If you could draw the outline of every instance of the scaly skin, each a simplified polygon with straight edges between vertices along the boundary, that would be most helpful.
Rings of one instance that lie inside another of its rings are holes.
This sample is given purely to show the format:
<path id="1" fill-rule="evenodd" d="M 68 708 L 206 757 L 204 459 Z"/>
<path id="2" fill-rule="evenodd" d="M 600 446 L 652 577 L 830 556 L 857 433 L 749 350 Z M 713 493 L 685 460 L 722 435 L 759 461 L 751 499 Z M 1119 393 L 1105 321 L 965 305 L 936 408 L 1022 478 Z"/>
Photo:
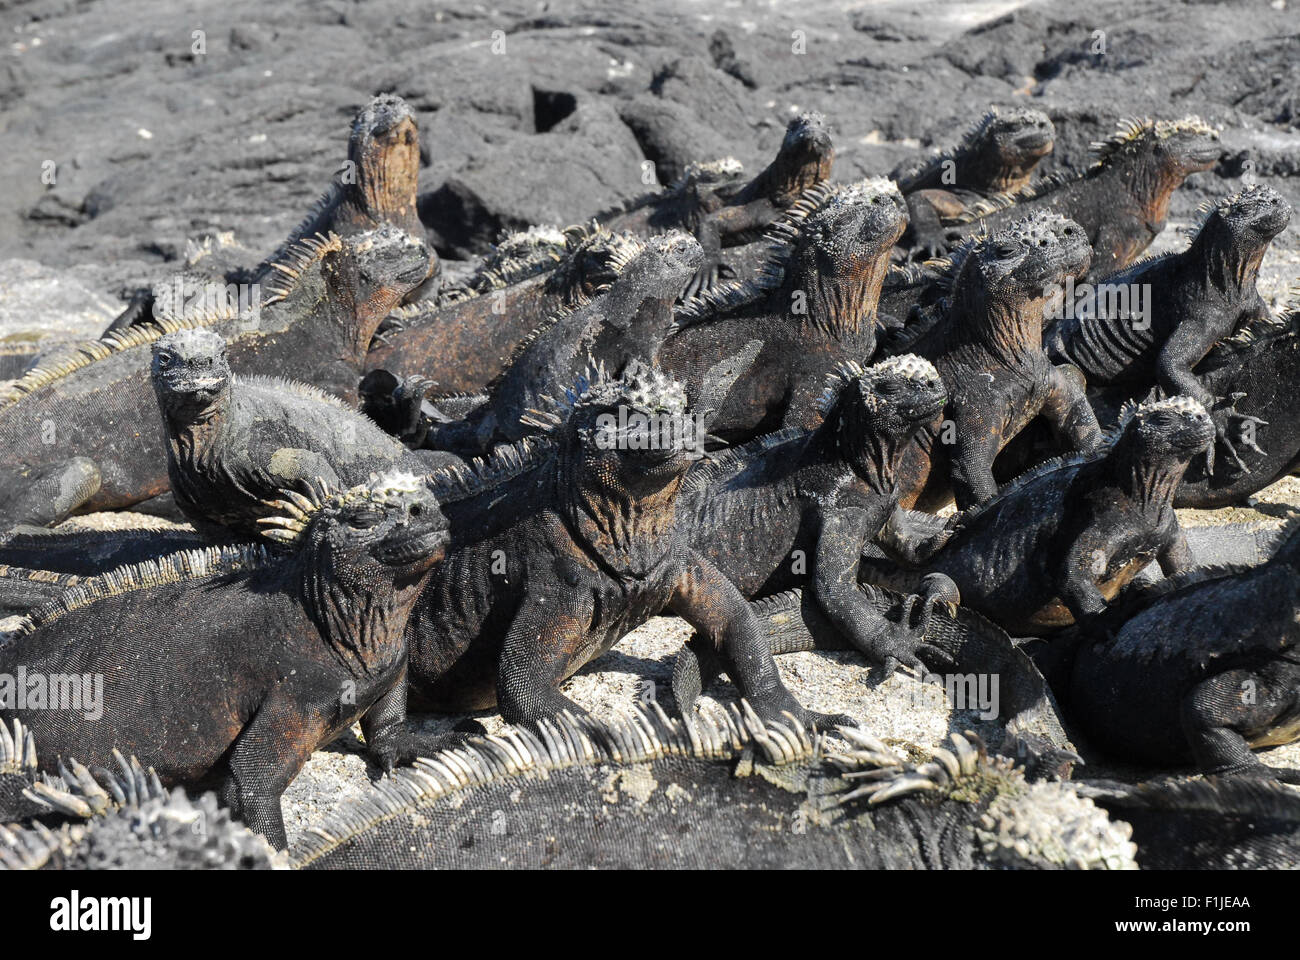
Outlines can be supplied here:
<path id="1" fill-rule="evenodd" d="M 1237 572 L 1209 569 L 1138 592 L 1071 636 L 1073 659 L 1065 668 L 1064 685 L 1073 714 L 1085 734 L 1114 756 L 1171 766 L 1192 761 L 1206 774 L 1235 775 L 1300 782 L 1300 770 L 1267 768 L 1251 750 L 1295 741 L 1300 733 L 1300 659 L 1297 655 L 1300 613 L 1300 533 L 1293 531 L 1274 557 L 1264 564 Z"/>
<path id="2" fill-rule="evenodd" d="M 280 489 L 296 489 L 303 480 L 319 479 L 336 488 L 350 488 L 377 474 L 397 469 L 416 474 L 460 461 L 448 454 L 415 454 L 363 416 L 313 388 L 274 378 L 232 376 L 222 338 L 208 330 L 185 330 L 165 336 L 153 344 L 152 377 L 167 444 L 168 474 L 176 505 L 199 532 L 216 541 L 253 539 L 258 533 L 257 521 L 268 515 L 268 504 Z"/>
<path id="3" fill-rule="evenodd" d="M 268 536 L 289 545 L 282 561 L 268 558 L 254 547 L 178 555 L 157 564 L 120 569 L 78 588 L 24 620 L 0 647 L 0 669 L 7 674 L 77 674 L 103 678 L 102 718 L 88 723 L 83 712 L 6 703 L 0 715 L 7 722 L 19 717 L 41 746 L 42 769 L 56 770 L 59 756 L 76 756 L 88 764 L 109 765 L 117 748 L 139 757 L 164 783 L 197 786 L 217 781 L 223 805 L 279 848 L 286 844 L 279 797 L 310 755 L 360 718 L 370 752 L 386 769 L 420 751 L 422 741 L 404 727 L 407 659 L 403 628 L 430 570 L 445 552 L 449 532 L 437 501 L 415 477 L 396 474 L 330 497 L 293 495 L 279 505 L 287 516 L 267 519 Z M 160 736 L 159 705 L 171 716 L 170 734 Z"/>
<path id="4" fill-rule="evenodd" d="M 820 419 L 817 403 L 825 379 L 839 364 L 871 357 L 875 350 L 876 309 L 891 250 L 908 222 L 901 196 L 889 181 L 868 180 L 820 193 L 816 208 L 802 220 L 781 261 L 772 264 L 776 273 L 762 284 L 741 284 L 729 292 L 694 300 L 678 311 L 677 328 L 662 346 L 661 363 L 694 393 L 707 370 L 751 339 L 764 344 L 753 366 L 732 391 L 712 430 L 717 437 L 732 444 L 784 427 L 813 428 Z"/>
<path id="5" fill-rule="evenodd" d="M 1289 225 L 1291 206 L 1271 187 L 1250 187 L 1216 205 L 1187 250 L 1144 261 L 1098 282 L 1099 290 L 1136 288 L 1141 291 L 1143 312 L 1124 317 L 1115 298 L 1099 294 L 1094 312 L 1066 317 L 1053 324 L 1044 338 L 1048 354 L 1056 363 L 1072 363 L 1083 371 L 1095 409 L 1117 410 L 1124 400 L 1143 397 L 1153 382 L 1166 394 L 1194 396 L 1208 411 L 1217 412 L 1217 399 L 1194 371 L 1216 342 L 1234 333 L 1242 324 L 1269 318 L 1269 309 L 1255 287 L 1261 263 L 1271 241 Z M 1246 469 L 1229 437 L 1254 420 L 1226 411 L 1215 417 L 1219 441 L 1236 467 Z M 1130 314 L 1139 305 L 1130 303 Z"/>
<path id="6" fill-rule="evenodd" d="M 910 349 L 935 363 L 950 397 L 942 427 L 922 432 L 909 448 L 900 469 L 901 503 L 933 512 L 954 499 L 961 508 L 985 502 L 997 492 L 992 466 L 1000 450 L 1038 415 L 1047 418 L 1072 449 L 1091 454 L 1100 448 L 1101 435 L 1076 371 L 1053 365 L 1042 349 L 1042 318 L 1045 304 L 1069 277 L 1076 277 L 1088 268 L 1090 251 L 1077 225 L 1060 217 L 1040 213 L 994 235 L 973 243 L 961 252 L 946 317 L 913 341 Z"/>
<path id="7" fill-rule="evenodd" d="M 1121 123 L 1119 131 L 1101 146 L 1100 160 L 1076 179 L 1051 178 L 1020 193 L 1006 195 L 991 206 L 1001 208 L 973 220 L 970 225 L 946 229 L 945 238 L 951 243 L 981 231 L 997 231 L 1018 218 L 1039 211 L 1050 211 L 1072 219 L 1083 227 L 1095 254 L 1087 279 L 1094 280 L 1128 266 L 1137 259 L 1164 227 L 1172 194 L 1189 175 L 1213 168 L 1222 154 L 1217 133 L 1194 116 L 1177 121 L 1128 120 Z"/>
<path id="8" fill-rule="evenodd" d="M 1139 571 L 1156 559 L 1167 576 L 1187 571 L 1192 559 L 1172 505 L 1173 495 L 1192 457 L 1205 452 L 1213 437 L 1213 424 L 1200 404 L 1188 397 L 1139 406 L 1126 421 L 1121 434 L 1099 458 L 1047 464 L 1003 488 L 992 501 L 954 517 L 947 542 L 921 566 L 924 571 L 943 574 L 955 582 L 963 603 L 1017 635 L 1038 635 L 1096 616 Z M 862 576 L 890 584 L 889 573 L 864 563 Z M 899 578 L 899 586 L 918 579 L 919 573 Z"/>
<path id="9" fill-rule="evenodd" d="M 230 368 L 239 375 L 273 374 L 307 382 L 354 404 L 361 365 L 374 328 L 404 293 L 427 273 L 428 248 L 391 227 L 340 241 L 334 238 L 306 245 L 287 261 L 295 272 L 281 288 L 268 288 L 267 301 L 258 314 L 241 318 L 203 315 L 139 327 L 79 346 L 79 362 L 31 372 L 0 395 L 0 490 L 19 490 L 56 476 L 61 497 L 38 510 L 0 514 L 0 530 L 25 522 L 53 522 L 70 513 L 123 508 L 167 491 L 167 457 L 149 372 L 152 342 L 180 327 L 206 327 L 226 338 Z M 77 479 L 85 473 L 85 461 L 90 461 L 102 479 L 97 491 L 85 496 Z"/>
<path id="10" fill-rule="evenodd" d="M 946 249 L 941 225 L 973 210 L 974 202 L 1001 193 L 1013 193 L 1028 185 L 1036 164 L 1054 148 L 1055 129 L 1046 114 L 1030 108 L 1002 109 L 994 107 L 973 126 L 959 144 L 921 162 L 897 169 L 890 174 L 907 200 L 911 224 L 901 243 L 912 256 L 939 257 Z"/>

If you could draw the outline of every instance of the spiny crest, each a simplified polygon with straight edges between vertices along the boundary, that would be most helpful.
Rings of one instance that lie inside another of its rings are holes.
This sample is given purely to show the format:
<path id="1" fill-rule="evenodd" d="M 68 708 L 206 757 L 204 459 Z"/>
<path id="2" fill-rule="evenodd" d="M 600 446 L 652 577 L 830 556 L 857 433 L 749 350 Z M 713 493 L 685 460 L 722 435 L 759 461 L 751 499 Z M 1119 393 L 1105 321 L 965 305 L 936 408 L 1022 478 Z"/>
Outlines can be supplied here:
<path id="1" fill-rule="evenodd" d="M 826 384 L 819 401 L 819 409 L 823 415 L 829 413 L 843 389 L 854 380 L 862 380 L 864 397 L 873 398 L 876 386 L 885 381 L 903 378 L 918 384 L 934 384 L 940 382 L 940 377 L 935 367 L 926 359 L 914 354 L 903 354 L 890 357 L 868 367 L 851 360 L 840 363 L 827 377 Z"/>
<path id="2" fill-rule="evenodd" d="M 606 290 L 622 273 L 633 260 L 646 250 L 645 241 L 627 232 L 614 233 L 593 222 L 590 226 L 572 226 L 564 229 L 566 252 L 547 280 L 547 291 L 552 292 L 564 292 L 568 301 L 586 294 L 585 288 L 589 288 L 592 295 Z"/>
<path id="3" fill-rule="evenodd" d="M 533 225 L 526 230 L 507 234 L 497 243 L 468 280 L 464 289 L 449 290 L 439 299 L 445 301 L 452 299 L 467 299 L 471 296 L 506 287 L 553 268 L 569 247 L 567 233 L 552 225 Z"/>
<path id="4" fill-rule="evenodd" d="M 442 468 L 425 478 L 424 482 L 442 505 L 469 498 L 522 475 L 544 463 L 554 451 L 554 444 L 545 437 L 526 437 L 514 443 L 498 445 L 486 456 L 473 459 L 463 464 L 453 464 Z"/>
<path id="5" fill-rule="evenodd" d="M 270 556 L 261 545 L 254 544 L 239 545 L 188 550 L 120 567 L 99 576 L 83 579 L 75 586 L 24 617 L 14 629 L 8 633 L 7 639 L 29 634 L 67 614 L 104 598 L 181 581 L 198 579 L 258 568 L 271 562 Z"/>
<path id="6" fill-rule="evenodd" d="M 286 299 L 294 290 L 303 274 L 330 254 L 342 250 L 342 239 L 332 231 L 327 236 L 317 235 L 293 240 L 266 265 L 267 295 L 263 302 L 264 306 Z"/>
<path id="7" fill-rule="evenodd" d="M 733 760 L 750 751 L 769 764 L 778 765 L 819 758 L 823 749 L 821 740 L 811 738 L 802 724 L 794 722 L 765 724 L 745 701 L 714 718 L 703 714 L 681 719 L 669 718 L 658 703 L 633 707 L 630 717 L 609 722 L 565 713 L 539 722 L 537 731 L 515 726 L 498 735 L 471 738 L 466 745 L 416 760 L 414 766 L 401 768 L 324 823 L 309 829 L 292 851 L 293 866 L 302 869 L 373 827 L 379 821 L 421 808 L 472 788 L 537 774 L 604 763 L 641 764 L 672 756 L 712 760 Z"/>
<path id="8" fill-rule="evenodd" d="M 402 471 L 395 471 L 386 474 L 373 476 L 367 481 L 340 492 L 334 491 L 328 481 L 321 478 L 313 478 L 303 481 L 303 492 L 281 489 L 281 499 L 263 502 L 266 507 L 282 513 L 260 518 L 256 522 L 265 528 L 261 532 L 267 539 L 284 544 L 294 544 L 300 539 L 316 517 L 326 510 L 337 510 L 363 499 L 381 507 L 419 490 L 423 481 L 414 474 Z"/>

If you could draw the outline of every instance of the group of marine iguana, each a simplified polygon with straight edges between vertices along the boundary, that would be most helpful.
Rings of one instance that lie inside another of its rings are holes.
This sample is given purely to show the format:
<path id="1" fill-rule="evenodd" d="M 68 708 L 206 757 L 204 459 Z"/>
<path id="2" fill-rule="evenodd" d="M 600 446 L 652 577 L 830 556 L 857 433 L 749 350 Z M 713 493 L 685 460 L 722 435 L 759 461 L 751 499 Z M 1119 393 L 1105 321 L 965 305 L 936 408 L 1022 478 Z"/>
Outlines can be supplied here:
<path id="1" fill-rule="evenodd" d="M 678 182 L 581 226 L 528 228 L 455 277 L 430 248 L 419 216 L 417 119 L 400 97 L 379 95 L 354 120 L 345 169 L 296 231 L 262 264 L 226 263 L 220 244 L 200 243 L 176 283 L 140 292 L 101 338 L 47 353 L 0 391 L 0 605 L 0 848 L 4 867 L 838 866 L 1103 868 L 1298 865 L 1299 771 L 1266 767 L 1251 750 L 1300 736 L 1300 532 L 1234 527 L 1181 531 L 1174 507 L 1234 504 L 1300 466 L 1300 432 L 1286 383 L 1300 375 L 1300 306 L 1271 311 L 1255 288 L 1261 260 L 1291 212 L 1276 190 L 1255 184 L 1209 207 L 1186 251 L 1138 260 L 1164 225 L 1173 191 L 1219 159 L 1218 133 L 1200 119 L 1123 121 L 1083 174 L 1034 176 L 1056 133 L 1038 109 L 991 109 L 956 146 L 888 176 L 834 184 L 831 131 L 815 112 L 792 119 L 776 158 L 752 179 L 730 158 L 690 166 Z M 995 729 L 900 755 L 845 716 L 808 711 L 782 682 L 774 657 L 791 651 L 853 649 L 881 668 L 998 676 L 1002 693 Z M 674 663 L 671 715 L 653 698 L 622 719 L 594 718 L 561 692 L 561 683 L 651 618 L 667 612 L 695 629 Z M 356 724 L 382 779 L 289 845 L 280 798 L 311 755 Z M 1073 777 L 1077 744 L 1113 760 L 1208 775 L 1132 783 Z M 495 708 L 511 728 L 492 737 L 473 719 L 437 736 L 408 723 L 407 709 L 456 713 Z M 107 530 L 60 524 L 73 514 L 137 509 L 189 522 Z M 740 691 L 740 705 L 709 715 L 695 700 L 723 672 Z M 1072 311 L 1074 285 L 1143 290 L 1148 309 L 1099 295 Z M 63 704 L 82 680 L 100 685 L 96 703 Z M 253 305 L 229 293 L 240 283 L 262 291 Z"/>

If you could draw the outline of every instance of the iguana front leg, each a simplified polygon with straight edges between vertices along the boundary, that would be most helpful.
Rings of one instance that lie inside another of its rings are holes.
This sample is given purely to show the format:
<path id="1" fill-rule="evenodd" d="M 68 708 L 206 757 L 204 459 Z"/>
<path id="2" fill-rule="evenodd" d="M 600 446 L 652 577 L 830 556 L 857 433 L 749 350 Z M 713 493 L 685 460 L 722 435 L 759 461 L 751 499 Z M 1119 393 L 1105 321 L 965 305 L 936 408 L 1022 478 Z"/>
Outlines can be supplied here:
<path id="1" fill-rule="evenodd" d="M 1165 578 L 1171 578 L 1181 574 L 1189 572 L 1196 567 L 1195 557 L 1184 532 L 1180 529 L 1165 548 L 1158 554 L 1157 561 Z"/>
<path id="2" fill-rule="evenodd" d="M 950 480 L 955 501 L 959 509 L 966 509 L 985 502 L 997 494 L 997 484 L 992 468 L 1000 445 L 1001 430 L 966 418 L 961 418 L 956 421 L 957 439 L 956 450 L 951 457 Z"/>
<path id="3" fill-rule="evenodd" d="M 1050 422 L 1057 436 L 1075 450 L 1090 456 L 1100 451 L 1105 442 L 1094 412 L 1087 398 L 1085 380 L 1082 372 L 1071 363 L 1050 367 L 1048 392 L 1041 412 Z"/>
<path id="4" fill-rule="evenodd" d="M 390 688 L 362 716 L 360 723 L 367 752 L 385 773 L 390 772 L 397 766 L 410 763 L 420 756 L 432 756 L 441 751 L 462 745 L 467 735 L 463 733 L 432 735 L 418 734 L 409 727 L 407 712 L 407 667 L 404 663 L 399 675 Z"/>
<path id="5" fill-rule="evenodd" d="M 857 571 L 862 547 L 875 528 L 865 510 L 840 508 L 820 511 L 818 539 L 812 577 L 813 592 L 830 622 L 847 637 L 853 646 L 874 661 L 883 664 L 884 676 L 889 677 L 901 664 L 920 672 L 926 668 L 917 655 L 922 651 L 939 657 L 942 652 L 924 642 L 932 604 L 947 597 L 910 598 L 901 621 L 896 624 L 884 616 L 868 595 L 875 591 L 870 585 L 858 586 Z M 911 622 L 911 613 L 918 601 L 925 605 L 920 621 L 915 627 Z"/>
<path id="6" fill-rule="evenodd" d="M 1110 545 L 1091 540 L 1078 540 L 1066 551 L 1058 573 L 1059 591 L 1062 601 L 1079 624 L 1105 611 L 1107 603 L 1098 586 L 1098 582 L 1105 574 L 1112 558 Z"/>
<path id="7" fill-rule="evenodd" d="M 909 213 L 909 224 L 905 239 L 909 258 L 933 259 L 944 255 L 948 249 L 940 216 L 926 195 L 926 191 L 918 191 L 906 196 L 906 202 Z"/>
<path id="8" fill-rule="evenodd" d="M 521 604 L 503 642 L 498 665 L 497 688 L 498 705 L 503 718 L 509 723 L 527 723 L 555 717 L 566 711 L 582 716 L 586 711 L 557 690 L 558 686 L 591 627 L 594 614 L 594 602 L 589 594 L 551 590 L 542 592 L 544 603 L 529 597 Z"/>
<path id="9" fill-rule="evenodd" d="M 728 673 L 759 716 L 768 722 L 789 722 L 783 714 L 790 713 L 798 722 L 828 729 L 843 722 L 845 717 L 829 717 L 806 710 L 784 685 L 753 611 L 737 588 L 704 558 L 692 553 L 676 583 L 667 607 L 688 622 L 700 635 L 700 641 L 719 651 L 726 663 Z"/>

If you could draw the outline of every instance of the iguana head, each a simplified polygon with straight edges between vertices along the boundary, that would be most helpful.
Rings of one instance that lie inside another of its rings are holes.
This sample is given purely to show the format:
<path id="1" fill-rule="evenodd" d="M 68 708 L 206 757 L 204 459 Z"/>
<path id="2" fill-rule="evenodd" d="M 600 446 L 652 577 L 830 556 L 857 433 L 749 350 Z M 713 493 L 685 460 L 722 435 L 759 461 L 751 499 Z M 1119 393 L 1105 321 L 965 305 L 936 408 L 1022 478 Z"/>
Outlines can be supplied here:
<path id="1" fill-rule="evenodd" d="M 1053 151 L 1055 130 L 1051 120 L 1041 111 L 1029 108 L 994 109 L 972 133 L 970 161 L 981 166 L 983 178 L 993 190 L 1012 190 L 1023 184 L 1039 160 Z"/>
<path id="2" fill-rule="evenodd" d="M 356 593 L 390 581 L 408 587 L 444 557 L 449 539 L 448 524 L 433 493 L 422 479 L 407 473 L 396 472 L 383 475 L 344 491 L 332 491 L 322 481 L 307 483 L 303 491 L 282 491 L 282 499 L 266 504 L 272 515 L 257 520 L 267 538 L 315 557 L 314 569 L 328 569 L 342 591 Z"/>
<path id="3" fill-rule="evenodd" d="M 421 283 L 429 274 L 433 255 L 428 245 L 397 227 L 386 225 L 342 240 L 340 248 L 325 255 L 323 274 L 333 300 L 340 305 L 335 318 L 344 325 L 344 343 L 363 357 L 378 326 L 407 293 Z"/>
<path id="4" fill-rule="evenodd" d="M 1227 238 L 1234 247 L 1243 252 L 1261 251 L 1289 225 L 1292 207 L 1273 187 L 1258 184 L 1249 186 L 1232 196 L 1219 201 L 1209 213 L 1201 232 L 1214 234 L 1219 238 Z"/>
<path id="5" fill-rule="evenodd" d="M 831 328 L 854 329 L 873 317 L 888 266 L 890 252 L 908 225 L 908 212 L 902 196 L 894 182 L 883 178 L 868 178 L 834 190 L 800 223 L 786 271 L 786 285 L 790 290 L 792 303 L 801 301 L 808 321 Z M 795 301 L 794 292 L 802 291 L 804 296 Z"/>
<path id="6" fill-rule="evenodd" d="M 1060 246 L 1064 260 L 1063 268 L 1066 277 L 1071 277 L 1077 280 L 1083 277 L 1091 266 L 1093 251 L 1086 232 L 1077 222 L 1058 214 L 1046 211 L 1038 211 L 1022 221 L 1028 228 L 1050 231 Z"/>
<path id="7" fill-rule="evenodd" d="M 206 422 L 222 410 L 229 397 L 231 371 L 227 360 L 225 338 L 209 329 L 183 329 L 163 336 L 152 344 L 151 379 L 163 416 L 175 426 L 188 425 Z"/>
<path id="8" fill-rule="evenodd" d="M 853 362 L 842 365 L 830 378 L 822 402 L 826 422 L 836 433 L 839 448 L 858 474 L 869 482 L 885 467 L 886 472 L 894 465 L 879 462 L 885 457 L 891 457 L 923 427 L 936 422 L 947 402 L 947 392 L 937 371 L 929 361 L 916 355 L 907 354 L 888 358 L 865 369 Z"/>
<path id="9" fill-rule="evenodd" d="M 1137 161 L 1163 182 L 1155 185 L 1172 189 L 1190 174 L 1209 169 L 1217 163 L 1222 154 L 1218 132 L 1195 115 L 1177 120 L 1126 119 L 1121 121 L 1116 132 L 1106 140 L 1093 144 L 1102 165 L 1127 159 Z"/>
<path id="10" fill-rule="evenodd" d="M 777 156 L 770 169 L 774 179 L 772 185 L 775 195 L 773 199 L 780 205 L 787 205 L 805 190 L 828 179 L 831 173 L 834 157 L 834 149 L 828 125 L 823 115 L 817 112 L 805 112 L 790 120 Z"/>
<path id="11" fill-rule="evenodd" d="M 405 101 L 393 94 L 384 94 L 374 98 L 355 118 L 349 141 L 348 157 L 350 165 L 343 173 L 343 183 L 349 183 L 348 174 L 352 172 L 365 209 L 377 221 L 402 221 L 410 218 L 415 208 L 420 149 L 418 131 L 413 111 Z"/>
<path id="12" fill-rule="evenodd" d="M 1039 327 L 1036 335 L 1041 339 L 1042 306 L 1063 284 L 1070 267 L 1065 250 L 1049 224 L 1035 218 L 1025 218 L 1001 231 L 977 241 L 964 253 L 953 294 L 954 305 L 969 322 L 996 327 L 1002 335 L 1016 337 L 1020 331 L 1031 337 L 1032 332 L 1004 329 L 1009 319 L 1036 321 Z"/>
<path id="13" fill-rule="evenodd" d="M 1205 452 L 1215 439 L 1215 426 L 1210 416 L 1200 402 L 1189 396 L 1177 396 L 1162 400 L 1149 401 L 1124 411 L 1121 416 L 1124 426 L 1119 442 L 1129 446 L 1134 456 L 1145 462 L 1172 462 L 1186 466 L 1197 454 Z"/>

